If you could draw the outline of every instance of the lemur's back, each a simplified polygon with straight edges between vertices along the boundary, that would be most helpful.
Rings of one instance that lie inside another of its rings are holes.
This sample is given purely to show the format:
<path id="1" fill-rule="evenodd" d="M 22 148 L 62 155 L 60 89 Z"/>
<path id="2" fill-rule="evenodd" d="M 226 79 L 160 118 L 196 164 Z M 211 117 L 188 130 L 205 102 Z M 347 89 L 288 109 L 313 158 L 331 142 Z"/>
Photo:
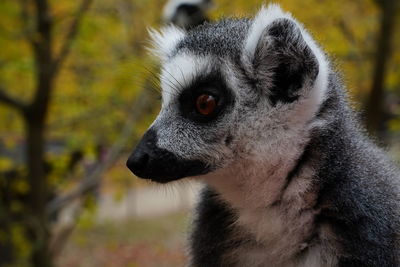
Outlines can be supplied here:
<path id="1" fill-rule="evenodd" d="M 400 266 L 400 175 L 399 171 L 384 153 L 371 142 L 360 129 L 358 125 L 346 104 L 336 111 L 337 122 L 333 124 L 325 138 L 326 146 L 324 160 L 319 173 L 321 184 L 320 196 L 322 209 L 318 219 L 323 223 L 325 222 L 331 225 L 334 234 L 338 240 L 342 251 L 338 253 L 340 257 L 340 266 Z M 323 150 L 323 146 L 318 149 Z"/>
<path id="2" fill-rule="evenodd" d="M 156 53 L 162 61 L 161 86 L 164 94 L 161 112 L 128 160 L 128 166 L 137 176 L 163 183 L 187 177 L 195 177 L 206 185 L 197 209 L 191 237 L 190 266 L 301 266 L 305 267 L 328 266 L 400 266 L 400 172 L 382 152 L 365 135 L 347 101 L 342 84 L 325 54 L 299 22 L 274 4 L 261 10 L 254 19 L 228 19 L 215 24 L 205 24 L 187 32 L 174 28 L 165 28 L 161 33 L 153 32 Z"/>

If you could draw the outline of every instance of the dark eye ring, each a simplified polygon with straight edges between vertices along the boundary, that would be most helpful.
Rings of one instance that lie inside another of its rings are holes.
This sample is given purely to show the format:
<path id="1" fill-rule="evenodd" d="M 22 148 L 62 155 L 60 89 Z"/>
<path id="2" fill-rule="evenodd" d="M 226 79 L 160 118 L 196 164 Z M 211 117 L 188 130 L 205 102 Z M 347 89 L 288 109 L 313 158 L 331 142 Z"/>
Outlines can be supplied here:
<path id="1" fill-rule="evenodd" d="M 214 96 L 207 94 L 202 94 L 198 96 L 196 100 L 196 111 L 200 114 L 206 116 L 211 115 L 215 110 L 217 106 L 217 100 Z"/>

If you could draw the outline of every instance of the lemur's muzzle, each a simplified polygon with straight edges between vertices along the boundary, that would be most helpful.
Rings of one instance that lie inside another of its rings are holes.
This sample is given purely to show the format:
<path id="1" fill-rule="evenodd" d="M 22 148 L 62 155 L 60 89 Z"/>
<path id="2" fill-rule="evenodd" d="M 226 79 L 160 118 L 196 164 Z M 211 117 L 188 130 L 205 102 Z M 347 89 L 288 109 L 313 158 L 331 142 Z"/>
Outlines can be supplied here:
<path id="1" fill-rule="evenodd" d="M 205 163 L 198 160 L 185 160 L 166 150 L 157 147 L 157 134 L 153 129 L 149 129 L 144 135 L 127 161 L 127 167 L 138 177 L 146 179 L 150 179 L 157 182 L 164 183 L 186 177 L 199 175 L 207 173 L 209 171 Z"/>

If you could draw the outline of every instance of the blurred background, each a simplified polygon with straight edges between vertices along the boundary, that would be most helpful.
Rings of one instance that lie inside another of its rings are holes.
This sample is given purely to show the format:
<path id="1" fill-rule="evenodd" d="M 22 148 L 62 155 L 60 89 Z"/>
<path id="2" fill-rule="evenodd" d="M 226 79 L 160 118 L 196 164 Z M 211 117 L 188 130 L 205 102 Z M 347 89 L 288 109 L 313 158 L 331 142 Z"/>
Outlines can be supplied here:
<path id="1" fill-rule="evenodd" d="M 207 20 L 212 21 L 224 16 L 244 17 L 254 13 L 263 2 L 257 0 L 0 0 L 0 266 L 46 267 L 88 266 L 183 266 L 185 261 L 185 239 L 191 217 L 190 212 L 200 185 L 190 182 L 161 186 L 145 182 L 134 177 L 124 165 L 128 155 L 158 112 L 159 106 L 157 63 L 146 51 L 148 44 L 148 27 L 159 28 L 162 24 L 171 23 L 189 29 Z M 341 72 L 356 109 L 362 111 L 359 115 L 373 137 L 391 153 L 398 163 L 400 156 L 400 55 L 399 0 L 302 0 L 276 0 L 283 8 L 293 13 L 313 34 L 330 55 L 334 63 Z"/>

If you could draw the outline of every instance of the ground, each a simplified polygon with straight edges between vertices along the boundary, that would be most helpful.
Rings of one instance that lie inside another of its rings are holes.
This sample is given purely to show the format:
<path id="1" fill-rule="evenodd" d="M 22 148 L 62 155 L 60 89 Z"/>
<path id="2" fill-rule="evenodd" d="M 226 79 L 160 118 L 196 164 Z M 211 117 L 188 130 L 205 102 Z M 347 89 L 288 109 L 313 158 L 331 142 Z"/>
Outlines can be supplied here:
<path id="1" fill-rule="evenodd" d="M 186 261 L 185 252 L 185 240 L 187 233 L 189 218 L 188 213 L 180 213 L 157 218 L 143 219 L 131 219 L 121 222 L 111 222 L 97 223 L 89 227 L 79 226 L 73 233 L 67 245 L 59 259 L 57 266 L 62 267 L 70 267 L 74 266 L 85 267 L 171 267 L 184 266 Z"/>

